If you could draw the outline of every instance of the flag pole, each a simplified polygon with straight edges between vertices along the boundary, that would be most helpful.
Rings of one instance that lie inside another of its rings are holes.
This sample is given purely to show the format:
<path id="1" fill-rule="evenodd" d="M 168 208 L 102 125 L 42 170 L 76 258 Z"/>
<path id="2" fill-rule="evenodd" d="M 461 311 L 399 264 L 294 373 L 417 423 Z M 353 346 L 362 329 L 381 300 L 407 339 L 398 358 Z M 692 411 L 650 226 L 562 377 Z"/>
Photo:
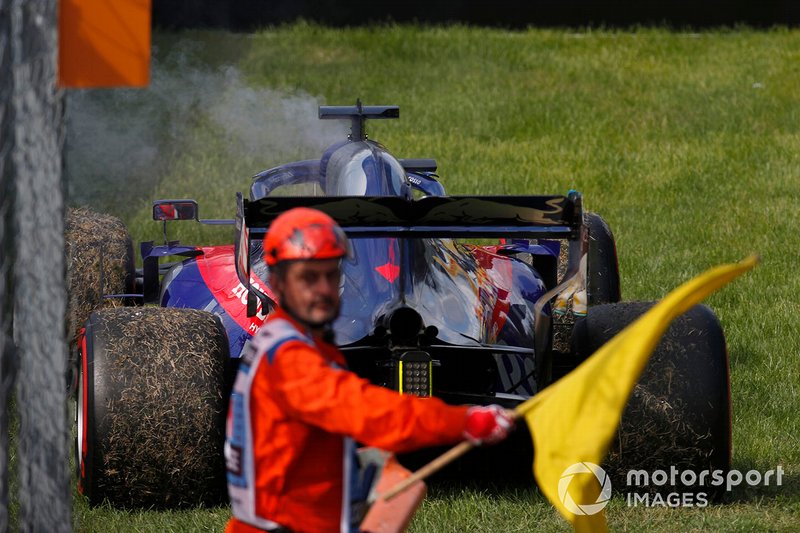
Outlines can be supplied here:
<path id="1" fill-rule="evenodd" d="M 385 493 L 381 495 L 382 499 L 387 502 L 406 490 L 415 483 L 431 475 L 456 459 L 462 456 L 475 447 L 471 442 L 465 440 L 460 443 L 416 471 Z"/>
<path id="2" fill-rule="evenodd" d="M 413 473 L 408 477 L 380 496 L 385 501 L 389 501 L 406 490 L 415 483 L 428 477 L 476 447 L 477 446 L 469 441 L 465 440 L 450 449 Z M 522 414 L 518 409 L 513 411 L 513 419 L 516 420 L 520 418 Z"/>

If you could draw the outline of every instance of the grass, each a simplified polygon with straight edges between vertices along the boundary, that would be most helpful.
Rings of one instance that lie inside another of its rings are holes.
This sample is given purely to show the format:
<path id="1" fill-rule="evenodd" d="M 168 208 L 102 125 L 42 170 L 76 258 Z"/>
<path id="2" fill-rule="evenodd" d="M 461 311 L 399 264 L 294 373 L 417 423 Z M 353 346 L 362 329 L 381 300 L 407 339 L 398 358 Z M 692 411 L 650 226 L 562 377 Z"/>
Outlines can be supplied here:
<path id="1" fill-rule="evenodd" d="M 618 495 L 607 510 L 612 529 L 627 531 L 709 530 L 713 531 L 794 530 L 800 515 L 800 359 L 800 279 L 795 270 L 800 233 L 792 229 L 797 210 L 800 161 L 800 32 L 792 30 L 755 31 L 743 29 L 686 34 L 647 28 L 629 32 L 549 30 L 508 31 L 461 27 L 433 28 L 412 26 L 332 29 L 302 23 L 246 35 L 206 32 L 157 35 L 155 86 L 141 94 L 126 90 L 107 97 L 116 112 L 160 122 L 153 165 L 132 168 L 143 180 L 123 174 L 95 187 L 97 175 L 81 175 L 73 164 L 73 198 L 122 215 L 137 240 L 160 239 L 160 228 L 149 219 L 149 201 L 158 197 L 194 197 L 200 201 L 202 217 L 232 217 L 234 190 L 247 191 L 251 174 L 287 160 L 315 157 L 338 132 L 336 125 L 316 121 L 316 104 L 350 104 L 358 97 L 368 104 L 400 104 L 401 120 L 370 122 L 369 133 L 401 157 L 436 157 L 441 178 L 450 193 L 505 194 L 562 193 L 572 188 L 583 191 L 588 208 L 602 214 L 614 230 L 619 250 L 624 299 L 657 299 L 681 282 L 711 266 L 758 252 L 764 261 L 754 272 L 708 299 L 725 327 L 732 364 L 734 468 L 766 470 L 782 465 L 786 473 L 782 488 L 735 489 L 725 504 L 704 508 L 660 509 L 628 508 Z M 566 530 L 565 524 L 533 488 L 493 491 L 480 486 L 434 487 L 412 525 L 411 531 L 489 531 Z M 75 516 L 78 531 L 161 531 L 220 530 L 227 517 L 227 509 L 130 513 L 105 508 L 89 509 L 76 497 Z M 170 233 L 191 242 L 231 242 L 230 231 L 183 224 Z M 134 153 L 141 139 L 114 157 Z M 87 102 L 100 96 L 84 94 Z"/>

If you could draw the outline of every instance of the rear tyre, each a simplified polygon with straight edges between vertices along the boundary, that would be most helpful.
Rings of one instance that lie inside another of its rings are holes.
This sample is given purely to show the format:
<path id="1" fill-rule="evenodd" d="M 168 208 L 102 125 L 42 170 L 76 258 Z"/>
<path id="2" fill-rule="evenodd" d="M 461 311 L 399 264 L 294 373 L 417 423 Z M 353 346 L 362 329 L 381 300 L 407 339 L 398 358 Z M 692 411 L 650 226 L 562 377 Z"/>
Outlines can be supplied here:
<path id="1" fill-rule="evenodd" d="M 105 294 L 133 294 L 135 281 L 133 248 L 130 235 L 122 221 L 112 216 L 97 213 L 85 208 L 69 208 L 67 212 L 65 222 L 65 247 L 67 263 L 67 288 L 68 294 L 67 323 L 70 346 L 70 358 L 68 388 L 75 391 L 77 371 L 77 352 L 76 345 L 80 329 L 95 309 L 106 307 L 118 307 L 128 302 L 121 299 L 104 299 Z"/>
<path id="2" fill-rule="evenodd" d="M 160 508 L 220 503 L 225 495 L 223 453 L 228 345 L 224 329 L 217 318 L 203 311 L 144 307 L 99 310 L 91 315 L 81 347 L 82 353 L 78 394 L 76 450 L 80 490 L 94 506 L 106 500 L 115 506 Z"/>
<path id="3" fill-rule="evenodd" d="M 678 471 L 729 470 L 731 460 L 731 412 L 728 356 L 723 331 L 715 315 L 708 307 L 697 305 L 674 321 L 658 345 L 633 391 L 623 415 L 616 440 L 610 449 L 607 469 L 617 487 L 625 486 L 628 469 L 643 469 L 652 474 L 656 469 L 670 472 L 673 465 Z M 627 302 L 592 307 L 585 318 L 576 323 L 572 341 L 573 352 L 579 361 L 586 358 L 651 307 L 653 303 Z M 669 484 L 660 489 L 679 492 L 702 490 L 712 493 L 709 487 L 683 486 L 676 490 Z"/>

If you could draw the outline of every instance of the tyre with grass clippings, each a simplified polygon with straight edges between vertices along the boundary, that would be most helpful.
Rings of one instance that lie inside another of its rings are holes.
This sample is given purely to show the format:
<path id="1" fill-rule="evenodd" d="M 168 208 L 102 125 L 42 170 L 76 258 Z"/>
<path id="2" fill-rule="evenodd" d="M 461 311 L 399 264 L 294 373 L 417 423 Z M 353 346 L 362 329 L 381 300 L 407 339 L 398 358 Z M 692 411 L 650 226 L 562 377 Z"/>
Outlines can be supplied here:
<path id="1" fill-rule="evenodd" d="M 723 329 L 712 310 L 699 304 L 676 319 L 659 342 L 632 393 L 623 415 L 616 439 L 610 450 L 606 467 L 618 491 L 626 486 L 628 470 L 646 470 L 651 475 L 658 470 L 670 473 L 673 466 L 678 472 L 691 470 L 697 474 L 707 470 L 729 470 L 731 461 L 731 417 L 729 364 Z M 590 307 L 587 316 L 576 323 L 572 339 L 572 349 L 577 360 L 584 360 L 628 325 L 652 307 L 654 302 L 627 302 Z M 714 495 L 717 491 L 715 487 L 682 484 L 679 478 L 674 486 L 669 482 L 663 486 L 629 487 L 630 491 L 687 492 L 701 491 Z"/>
<path id="2" fill-rule="evenodd" d="M 219 503 L 225 498 L 223 450 L 226 403 L 226 368 L 229 363 L 226 334 L 218 318 L 207 312 L 187 309 L 141 307 L 98 310 L 91 315 L 80 343 L 81 357 L 78 395 L 76 446 L 79 488 L 93 506 L 108 500 L 114 506 L 132 508 L 170 508 Z"/>
<path id="3" fill-rule="evenodd" d="M 107 307 L 118 307 L 128 304 L 130 300 L 115 298 L 103 298 L 106 294 L 133 294 L 135 279 L 132 240 L 123 222 L 115 217 L 94 212 L 86 208 L 69 208 L 66 213 L 64 238 L 67 269 L 67 321 L 70 349 L 68 388 L 73 391 L 76 385 L 77 365 L 77 355 L 76 342 L 80 329 L 95 309 Z"/>

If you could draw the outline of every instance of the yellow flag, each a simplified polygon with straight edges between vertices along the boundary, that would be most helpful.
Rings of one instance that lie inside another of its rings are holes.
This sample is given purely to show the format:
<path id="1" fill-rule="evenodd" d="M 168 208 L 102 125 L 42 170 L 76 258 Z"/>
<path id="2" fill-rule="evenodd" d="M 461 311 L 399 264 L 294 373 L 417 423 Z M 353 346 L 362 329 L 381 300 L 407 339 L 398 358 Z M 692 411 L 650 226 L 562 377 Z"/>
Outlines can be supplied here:
<path id="1" fill-rule="evenodd" d="M 599 499 L 594 478 L 575 474 L 594 472 L 605 457 L 630 394 L 654 349 L 671 322 L 712 293 L 757 264 L 758 256 L 751 256 L 739 263 L 723 265 L 709 270 L 677 288 L 598 350 L 574 371 L 556 383 L 517 407 L 516 412 L 526 420 L 533 438 L 535 456 L 533 468 L 540 489 L 564 517 L 573 524 L 576 531 L 608 531 L 603 508 L 611 490 L 610 483 L 601 481 L 602 489 Z M 569 494 L 578 494 L 575 499 Z"/>

